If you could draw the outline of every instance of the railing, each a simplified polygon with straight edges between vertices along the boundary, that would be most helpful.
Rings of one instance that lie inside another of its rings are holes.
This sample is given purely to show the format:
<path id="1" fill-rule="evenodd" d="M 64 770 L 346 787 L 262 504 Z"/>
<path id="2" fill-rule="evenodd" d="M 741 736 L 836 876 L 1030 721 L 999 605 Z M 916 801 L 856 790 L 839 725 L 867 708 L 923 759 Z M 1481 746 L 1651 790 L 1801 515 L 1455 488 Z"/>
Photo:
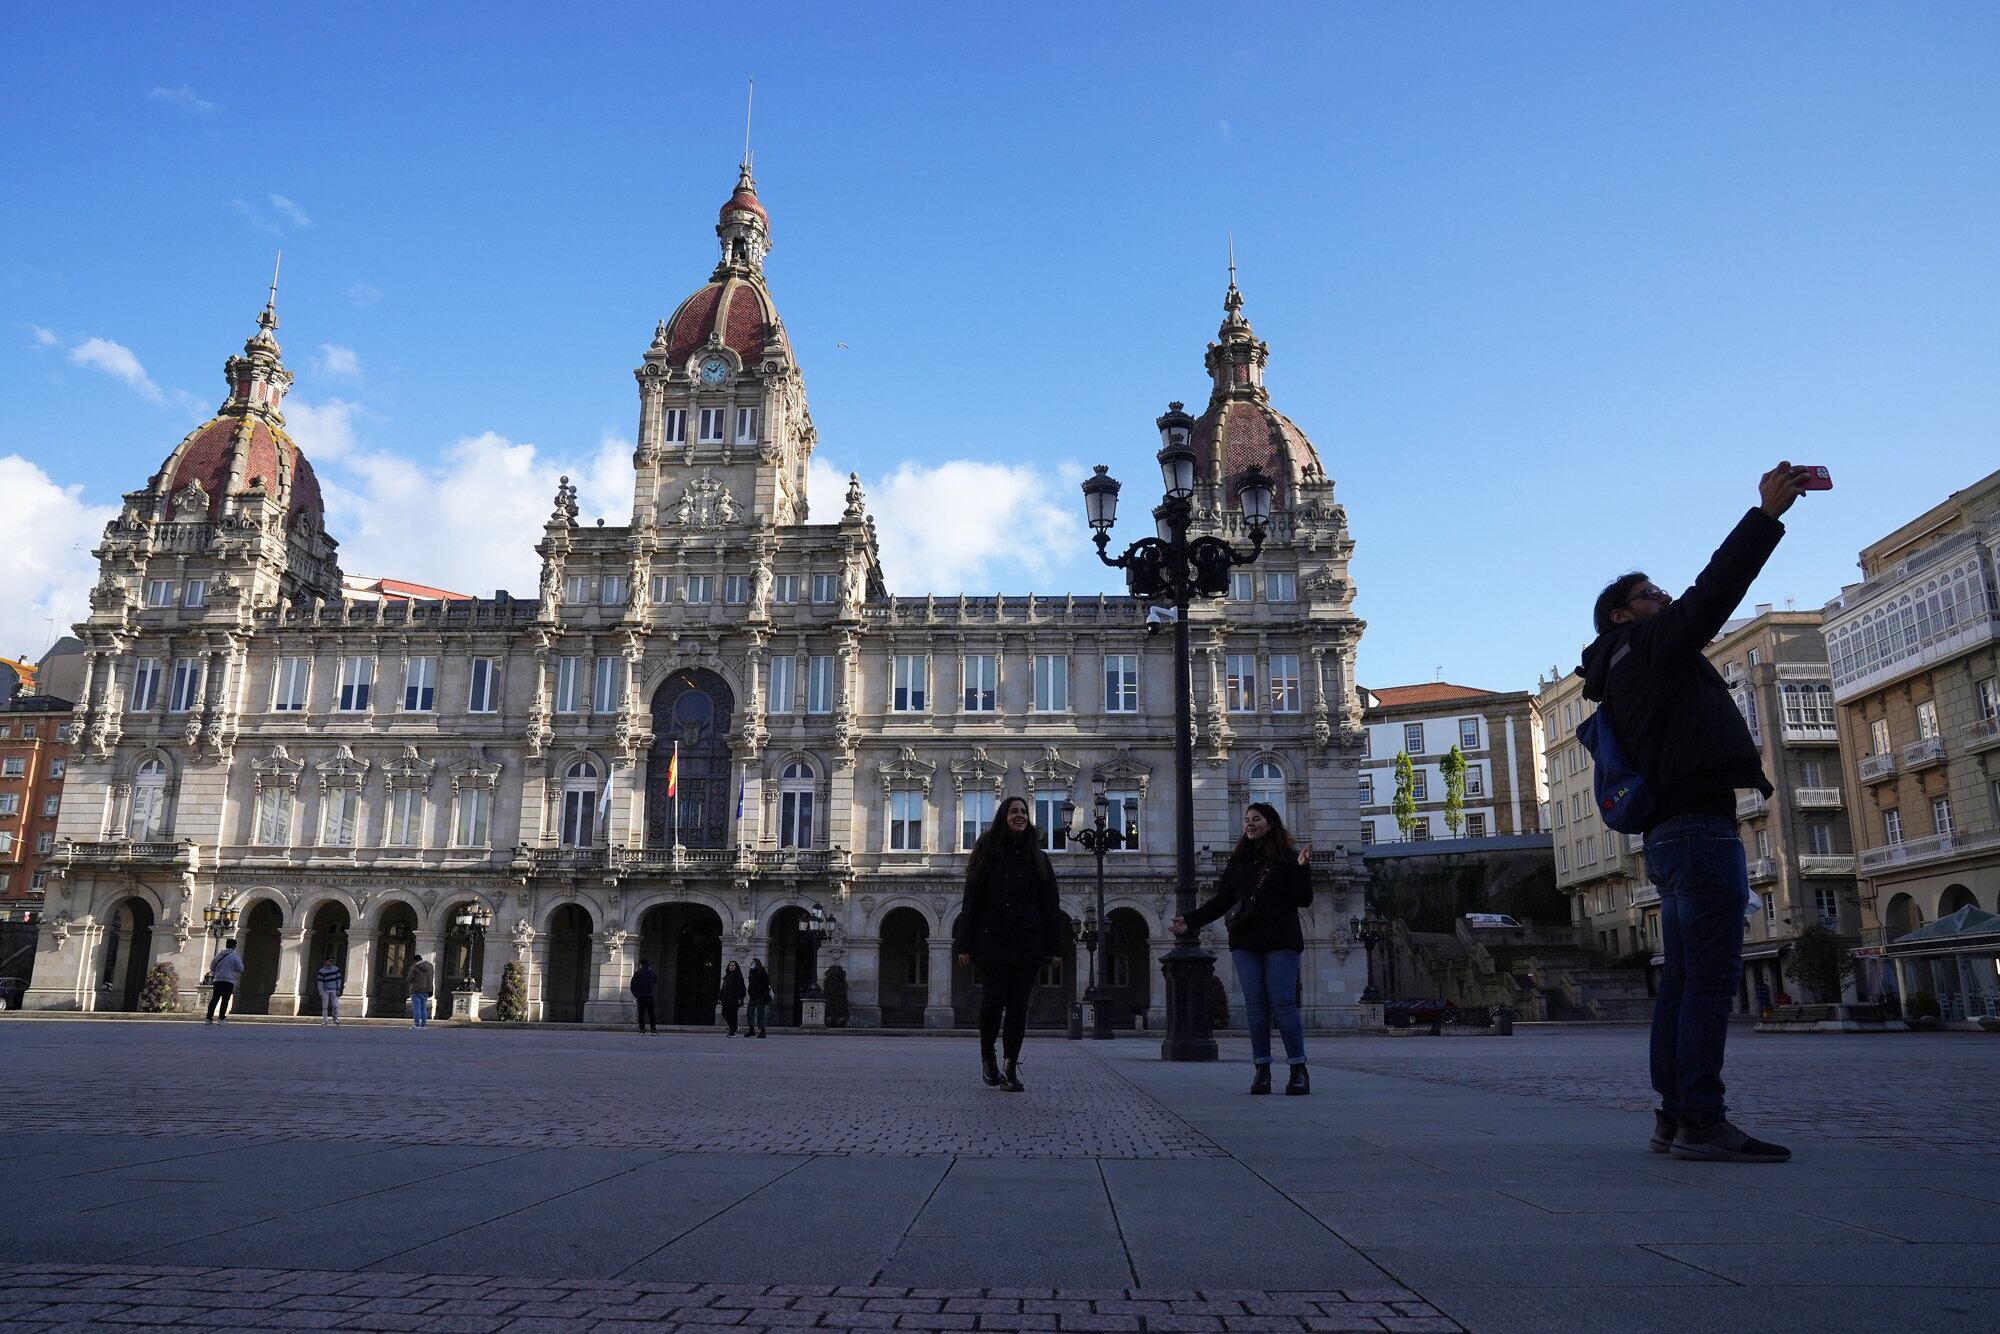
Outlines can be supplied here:
<path id="1" fill-rule="evenodd" d="M 1792 789 L 1792 803 L 1795 809 L 1803 810 L 1826 809 L 1840 809 L 1844 807 L 1844 795 L 1841 787 L 1808 787 Z"/>
<path id="2" fill-rule="evenodd" d="M 1965 749 L 1969 752 L 1980 752 L 2000 744 L 2000 715 L 1981 719 L 1965 727 L 1962 733 Z"/>
<path id="3" fill-rule="evenodd" d="M 213 529 L 213 525 L 203 522 L 170 522 L 156 525 L 152 534 L 154 550 L 158 552 L 198 552 L 206 549 Z"/>
<path id="4" fill-rule="evenodd" d="M 1631 903 L 1632 908 L 1644 908 L 1658 903 L 1660 899 L 1660 892 L 1656 884 L 1647 883 L 1639 886 L 1634 890 Z"/>
<path id="5" fill-rule="evenodd" d="M 1789 744 L 1812 745 L 1816 744 L 1837 746 L 1839 742 L 1838 727 L 1832 724 L 1810 723 L 1794 723 L 1786 720 L 1781 726 L 1782 740 Z"/>
<path id="6" fill-rule="evenodd" d="M 1766 801 L 1761 793 L 1754 791 L 1739 794 L 1736 801 L 1736 816 L 1740 819 L 1751 817 L 1763 813 L 1766 808 Z"/>
<path id="7" fill-rule="evenodd" d="M 196 869 L 196 849 L 191 842 L 109 840 L 84 842 L 64 840 L 57 843 L 56 856 L 73 864 L 180 867 L 190 870 Z"/>
<path id="8" fill-rule="evenodd" d="M 1779 681 L 1794 680 L 1831 681 L 1832 675 L 1830 666 L 1823 663 L 1793 662 L 1776 663 L 1776 674 Z"/>
<path id="9" fill-rule="evenodd" d="M 1891 754 L 1863 756 L 1858 762 L 1858 775 L 1864 783 L 1879 782 L 1893 777 L 1897 771 L 1897 761 L 1895 756 Z"/>
<path id="10" fill-rule="evenodd" d="M 1857 858 L 1851 854 L 1802 854 L 1799 860 L 1800 870 L 1804 876 L 1849 876 L 1855 873 Z"/>
<path id="11" fill-rule="evenodd" d="M 1945 758 L 1945 745 L 1942 737 L 1933 736 L 1919 740 L 1903 747 L 1901 754 L 1902 763 L 1906 768 L 1914 770 L 1940 762 Z"/>
<path id="12" fill-rule="evenodd" d="M 605 849 L 571 848 L 540 849 L 531 850 L 534 873 L 539 875 L 562 874 L 581 874 L 603 872 L 607 860 Z"/>
<path id="13" fill-rule="evenodd" d="M 1748 865 L 1749 879 L 1753 884 L 1775 879 L 1777 869 L 1775 859 L 1768 857 L 1763 857 L 1749 860 Z"/>
<path id="14" fill-rule="evenodd" d="M 1859 856 L 1859 868 L 1864 873 L 1873 873 L 1889 868 L 1941 860 L 1986 848 L 2000 846 L 2000 826 L 1980 825 L 1891 844 L 1863 851 Z"/>

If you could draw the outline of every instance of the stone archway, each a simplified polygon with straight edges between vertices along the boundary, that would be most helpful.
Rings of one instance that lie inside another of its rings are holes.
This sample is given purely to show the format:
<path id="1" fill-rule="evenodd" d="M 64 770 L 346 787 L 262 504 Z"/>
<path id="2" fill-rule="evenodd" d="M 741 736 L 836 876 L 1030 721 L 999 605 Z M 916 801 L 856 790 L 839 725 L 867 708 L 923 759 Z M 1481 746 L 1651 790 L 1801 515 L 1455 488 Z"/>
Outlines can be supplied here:
<path id="1" fill-rule="evenodd" d="M 278 977 L 282 948 L 283 913 L 277 902 L 264 898 L 253 905 L 243 917 L 240 933 L 240 945 L 244 968 L 231 1009 L 234 1013 L 269 1015 Z"/>
<path id="2" fill-rule="evenodd" d="M 592 955 L 594 923 L 590 912 L 578 903 L 560 905 L 551 916 L 543 988 L 543 1018 L 550 1022 L 582 1022 L 594 974 Z"/>
<path id="3" fill-rule="evenodd" d="M 1135 1014 L 1149 1010 L 1151 1001 L 1151 945 L 1147 923 L 1140 913 L 1130 908 L 1108 910 L 1106 938 L 1100 945 L 1099 970 L 1112 1026 L 1127 1029 L 1136 1027 Z"/>
<path id="4" fill-rule="evenodd" d="M 97 1009 L 136 1012 L 146 973 L 151 965 L 155 917 L 152 908 L 144 899 L 134 896 L 120 901 L 112 910 L 105 930 Z M 199 979 L 183 979 L 184 986 Z"/>
<path id="5" fill-rule="evenodd" d="M 924 1027 L 929 993 L 929 924 L 921 912 L 909 906 L 895 907 L 884 915 L 877 931 L 880 943 L 878 982 L 884 1027 Z"/>
<path id="6" fill-rule="evenodd" d="M 782 1025 L 796 1027 L 803 1023 L 803 995 L 815 981 L 812 971 L 813 961 L 799 938 L 806 919 L 806 910 L 795 905 L 777 909 L 769 919 L 766 932 L 769 954 L 767 965 L 774 993 L 772 1011 Z"/>
<path id="7" fill-rule="evenodd" d="M 330 958 L 342 969 L 342 996 L 365 994 L 365 984 L 356 986 L 350 976 L 350 959 L 348 946 L 349 916 L 346 906 L 338 902 L 328 902 L 317 908 L 311 916 L 305 957 L 301 968 L 299 1014 L 304 1015 L 323 1015 L 323 1006 L 318 991 L 317 970 Z"/>
<path id="8" fill-rule="evenodd" d="M 1937 918 L 1941 919 L 1963 908 L 1978 906 L 1976 897 L 1971 889 L 1962 884 L 1954 883 L 1946 887 L 1941 896 L 1938 909 Z"/>
<path id="9" fill-rule="evenodd" d="M 652 724 L 655 740 L 647 767 L 645 840 L 648 847 L 724 848 L 730 846 L 730 828 L 735 795 L 729 739 L 735 706 L 733 691 L 717 673 L 703 668 L 679 668 L 656 690 L 652 703 Z M 677 795 L 670 800 L 667 793 L 669 771 L 678 745 Z"/>
<path id="10" fill-rule="evenodd" d="M 407 903 L 393 902 L 383 910 L 379 923 L 368 1013 L 372 1016 L 400 1016 L 407 1013 L 408 991 L 405 975 L 414 958 L 417 918 L 415 910 Z"/>
<path id="11" fill-rule="evenodd" d="M 1915 900 L 1908 893 L 1897 893 L 1891 897 L 1884 912 L 1884 919 L 1888 938 L 1892 941 L 1916 929 L 1924 924 L 1922 913 Z"/>
<path id="12" fill-rule="evenodd" d="M 680 903 L 654 906 L 640 920 L 641 955 L 656 962 L 660 980 L 656 998 L 671 1024 L 702 1026 L 715 1024 L 721 975 L 722 922 L 714 910 L 702 904 Z"/>

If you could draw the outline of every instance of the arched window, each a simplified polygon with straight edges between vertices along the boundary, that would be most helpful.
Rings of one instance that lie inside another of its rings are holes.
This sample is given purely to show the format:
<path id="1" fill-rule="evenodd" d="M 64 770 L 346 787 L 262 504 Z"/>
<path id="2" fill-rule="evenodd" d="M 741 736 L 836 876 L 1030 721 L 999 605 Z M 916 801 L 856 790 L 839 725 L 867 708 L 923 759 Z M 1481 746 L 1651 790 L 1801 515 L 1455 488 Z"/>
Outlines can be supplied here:
<path id="1" fill-rule="evenodd" d="M 785 766 L 779 784 L 778 847 L 808 849 L 813 846 L 814 824 L 815 780 L 811 767 L 803 761 L 795 760 Z"/>
<path id="2" fill-rule="evenodd" d="M 563 787 L 560 843 L 565 846 L 588 847 L 594 844 L 597 805 L 599 797 L 597 768 L 587 760 L 578 760 L 567 769 Z"/>
<path id="3" fill-rule="evenodd" d="M 1289 827 L 1291 821 L 1286 804 L 1286 793 L 1284 773 L 1274 760 L 1264 759 L 1254 763 L 1250 769 L 1248 789 L 1250 802 L 1262 802 L 1270 805 L 1278 811 L 1280 818 Z"/>
<path id="4" fill-rule="evenodd" d="M 128 835 L 134 841 L 154 841 L 163 838 L 166 832 L 166 766 L 162 760 L 155 758 L 142 762 L 135 776 L 132 791 Z"/>

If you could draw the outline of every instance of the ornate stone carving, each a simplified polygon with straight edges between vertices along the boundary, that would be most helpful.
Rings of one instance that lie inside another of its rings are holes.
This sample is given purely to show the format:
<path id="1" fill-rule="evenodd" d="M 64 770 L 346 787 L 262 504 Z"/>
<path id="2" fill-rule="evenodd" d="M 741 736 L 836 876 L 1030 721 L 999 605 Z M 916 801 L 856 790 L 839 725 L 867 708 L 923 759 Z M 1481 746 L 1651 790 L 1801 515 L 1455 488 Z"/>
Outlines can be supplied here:
<path id="1" fill-rule="evenodd" d="M 693 529 L 717 529 L 736 523 L 738 518 L 736 502 L 724 484 L 715 478 L 711 469 L 704 468 L 698 476 L 687 484 L 675 508 L 671 522 L 677 526 Z"/>
<path id="2" fill-rule="evenodd" d="M 1148 790 L 1152 767 L 1132 756 L 1129 747 L 1119 747 L 1112 758 L 1095 766 L 1092 772 L 1093 781 L 1106 787 L 1123 787 L 1135 784 L 1142 799 Z"/>
<path id="3" fill-rule="evenodd" d="M 886 793 L 899 784 L 918 787 L 925 795 L 929 793 L 932 779 L 938 767 L 935 763 L 919 760 L 913 747 L 905 746 L 899 748 L 898 758 L 884 763 L 879 767 L 883 789 Z"/>

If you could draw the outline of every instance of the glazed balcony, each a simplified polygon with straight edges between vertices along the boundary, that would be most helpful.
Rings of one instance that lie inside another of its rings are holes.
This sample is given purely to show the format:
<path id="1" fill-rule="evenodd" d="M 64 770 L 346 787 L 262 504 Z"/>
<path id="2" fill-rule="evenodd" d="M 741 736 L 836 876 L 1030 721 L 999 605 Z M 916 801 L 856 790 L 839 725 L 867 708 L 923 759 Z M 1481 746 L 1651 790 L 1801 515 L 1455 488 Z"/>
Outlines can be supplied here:
<path id="1" fill-rule="evenodd" d="M 1859 856 L 1859 868 L 1862 874 L 1876 874 L 1886 870 L 1946 860 L 1976 852 L 2000 848 L 2000 825 L 1980 825 L 1864 850 Z"/>
<path id="2" fill-rule="evenodd" d="M 1851 854 L 1802 854 L 1799 860 L 1801 874 L 1808 877 L 1851 876 L 1856 872 L 1857 858 Z"/>

